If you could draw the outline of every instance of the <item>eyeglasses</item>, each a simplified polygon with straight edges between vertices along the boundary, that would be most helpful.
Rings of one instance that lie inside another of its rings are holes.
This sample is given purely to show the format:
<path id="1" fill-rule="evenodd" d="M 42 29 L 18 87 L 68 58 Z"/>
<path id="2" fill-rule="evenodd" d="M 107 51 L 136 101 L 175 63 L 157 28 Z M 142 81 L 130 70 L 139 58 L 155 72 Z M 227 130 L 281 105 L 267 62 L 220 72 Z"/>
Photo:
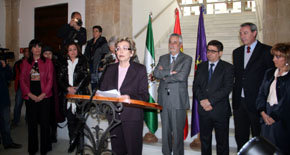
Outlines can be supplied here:
<path id="1" fill-rule="evenodd" d="M 275 58 L 279 59 L 283 57 L 284 56 L 278 55 L 274 55 Z"/>
<path id="2" fill-rule="evenodd" d="M 207 49 L 207 53 L 214 53 L 218 52 L 218 51 Z"/>
<path id="3" fill-rule="evenodd" d="M 126 51 L 130 51 L 132 49 L 128 47 L 126 47 L 120 48 L 122 47 L 118 47 L 116 48 L 115 49 L 116 52 L 121 50 Z"/>

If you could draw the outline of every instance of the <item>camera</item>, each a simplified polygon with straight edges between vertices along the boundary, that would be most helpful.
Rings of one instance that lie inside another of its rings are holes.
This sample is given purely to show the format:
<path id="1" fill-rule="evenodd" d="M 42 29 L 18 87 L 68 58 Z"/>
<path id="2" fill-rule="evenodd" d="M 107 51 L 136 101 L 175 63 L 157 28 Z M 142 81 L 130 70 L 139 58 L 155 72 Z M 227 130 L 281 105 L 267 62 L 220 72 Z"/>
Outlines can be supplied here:
<path id="1" fill-rule="evenodd" d="M 81 19 L 78 19 L 76 18 L 74 19 L 78 26 L 82 26 L 83 23 Z"/>
<path id="2" fill-rule="evenodd" d="M 5 52 L 5 51 L 9 51 L 9 49 L 5 48 L 0 48 L 0 60 L 2 60 L 13 59 L 14 57 L 14 52 L 10 52 L 12 51 L 9 52 Z"/>

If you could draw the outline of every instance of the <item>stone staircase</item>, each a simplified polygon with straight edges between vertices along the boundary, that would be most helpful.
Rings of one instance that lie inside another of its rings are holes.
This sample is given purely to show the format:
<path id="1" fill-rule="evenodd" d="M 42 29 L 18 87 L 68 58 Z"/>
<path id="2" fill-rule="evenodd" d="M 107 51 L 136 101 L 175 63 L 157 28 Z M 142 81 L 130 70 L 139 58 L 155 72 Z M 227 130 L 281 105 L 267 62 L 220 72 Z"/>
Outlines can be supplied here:
<path id="1" fill-rule="evenodd" d="M 249 12 L 239 14 L 224 14 L 208 15 L 204 15 L 204 21 L 207 43 L 211 40 L 218 40 L 222 42 L 224 46 L 224 50 L 223 54 L 222 59 L 232 64 L 232 51 L 241 45 L 239 38 L 239 32 L 240 24 L 245 22 L 249 22 L 256 23 L 256 18 L 255 13 Z M 181 18 L 181 30 L 183 38 L 183 42 L 184 52 L 189 55 L 195 60 L 197 33 L 198 22 L 199 16 L 185 16 Z M 190 149 L 189 145 L 195 137 L 190 137 L 191 110 L 189 110 L 187 114 L 188 118 L 189 128 L 189 134 L 185 142 L 185 154 L 200 154 L 200 150 L 194 150 Z M 158 143 L 152 144 L 143 144 L 143 152 L 148 149 L 156 149 L 160 152 L 157 154 L 161 154 L 161 129 L 160 114 L 159 117 L 159 128 L 155 134 L 159 139 Z M 155 50 L 156 64 L 160 56 L 168 52 L 168 37 L 161 41 L 159 47 L 156 47 Z M 230 146 L 230 150 L 231 154 L 236 154 L 236 144 L 234 136 L 234 126 L 233 119 L 231 116 L 230 123 L 230 134 L 229 138 Z M 189 86 L 188 90 L 190 97 L 190 103 L 192 103 L 192 86 L 194 74 L 194 63 L 193 63 L 189 77 L 188 82 Z M 213 154 L 216 154 L 215 148 L 216 144 L 215 137 L 213 131 L 213 137 L 212 144 Z M 147 126 L 144 126 L 144 134 L 148 132 Z"/>

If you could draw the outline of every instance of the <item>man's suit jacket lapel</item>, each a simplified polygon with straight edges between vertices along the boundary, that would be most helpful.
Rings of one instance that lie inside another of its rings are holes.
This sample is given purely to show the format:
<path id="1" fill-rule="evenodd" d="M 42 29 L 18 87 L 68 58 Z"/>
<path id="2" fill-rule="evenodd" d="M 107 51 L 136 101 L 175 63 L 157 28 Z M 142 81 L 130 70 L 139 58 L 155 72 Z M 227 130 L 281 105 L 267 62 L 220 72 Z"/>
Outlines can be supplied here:
<path id="1" fill-rule="evenodd" d="M 170 58 L 170 54 L 167 54 L 165 62 L 167 63 L 165 64 L 169 66 L 166 67 L 170 68 L 170 63 L 171 65 Z"/>
<path id="2" fill-rule="evenodd" d="M 206 61 L 204 66 L 206 71 L 204 76 L 205 78 L 204 79 L 207 86 L 208 86 L 209 82 L 208 80 L 209 74 L 209 68 L 208 70 L 209 63 L 210 62 Z"/>
<path id="3" fill-rule="evenodd" d="M 258 40 L 257 43 L 256 47 L 255 47 L 253 52 L 245 68 L 245 70 L 250 67 L 252 66 L 250 65 L 253 65 L 256 59 L 259 58 L 260 54 L 260 52 L 261 44 Z"/>
<path id="4" fill-rule="evenodd" d="M 200 71 L 199 75 L 200 73 L 199 77 L 203 77 L 200 79 L 203 86 L 206 87 L 208 84 L 208 77 L 209 73 L 208 66 L 208 61 L 204 62 L 204 63 L 199 65 L 199 67 L 198 65 Z"/>
<path id="5" fill-rule="evenodd" d="M 181 52 L 180 52 L 177 57 L 175 63 L 174 68 L 173 66 L 173 70 L 175 70 L 177 66 L 181 63 L 184 57 L 184 54 Z M 170 55 L 169 57 L 169 61 L 170 61 Z M 169 62 L 169 63 L 170 63 L 171 62 Z"/>
<path id="6" fill-rule="evenodd" d="M 239 69 L 244 70 L 244 51 L 245 45 L 243 45 L 239 50 L 237 54 L 237 58 L 239 58 L 235 61 L 237 61 L 237 64 L 238 68 L 241 68 Z"/>
<path id="7" fill-rule="evenodd" d="M 176 66 L 181 62 L 183 55 L 184 54 L 180 52 L 177 57 L 175 61 L 175 66 Z M 174 68 L 175 70 L 175 67 Z"/>

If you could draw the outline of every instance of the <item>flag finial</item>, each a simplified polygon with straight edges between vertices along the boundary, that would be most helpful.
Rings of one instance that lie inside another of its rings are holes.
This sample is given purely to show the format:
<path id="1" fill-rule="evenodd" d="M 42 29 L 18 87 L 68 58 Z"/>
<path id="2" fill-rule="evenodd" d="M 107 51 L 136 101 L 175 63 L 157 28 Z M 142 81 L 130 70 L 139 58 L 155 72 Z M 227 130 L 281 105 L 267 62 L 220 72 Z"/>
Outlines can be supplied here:
<path id="1" fill-rule="evenodd" d="M 175 15 L 178 16 L 179 16 L 179 11 L 177 7 L 175 10 Z"/>
<path id="2" fill-rule="evenodd" d="M 153 13 L 151 12 L 150 11 L 149 15 L 152 20 Z"/>
<path id="3" fill-rule="evenodd" d="M 206 14 L 206 9 L 204 5 L 202 3 L 200 6 L 200 13 L 202 13 Z"/>

